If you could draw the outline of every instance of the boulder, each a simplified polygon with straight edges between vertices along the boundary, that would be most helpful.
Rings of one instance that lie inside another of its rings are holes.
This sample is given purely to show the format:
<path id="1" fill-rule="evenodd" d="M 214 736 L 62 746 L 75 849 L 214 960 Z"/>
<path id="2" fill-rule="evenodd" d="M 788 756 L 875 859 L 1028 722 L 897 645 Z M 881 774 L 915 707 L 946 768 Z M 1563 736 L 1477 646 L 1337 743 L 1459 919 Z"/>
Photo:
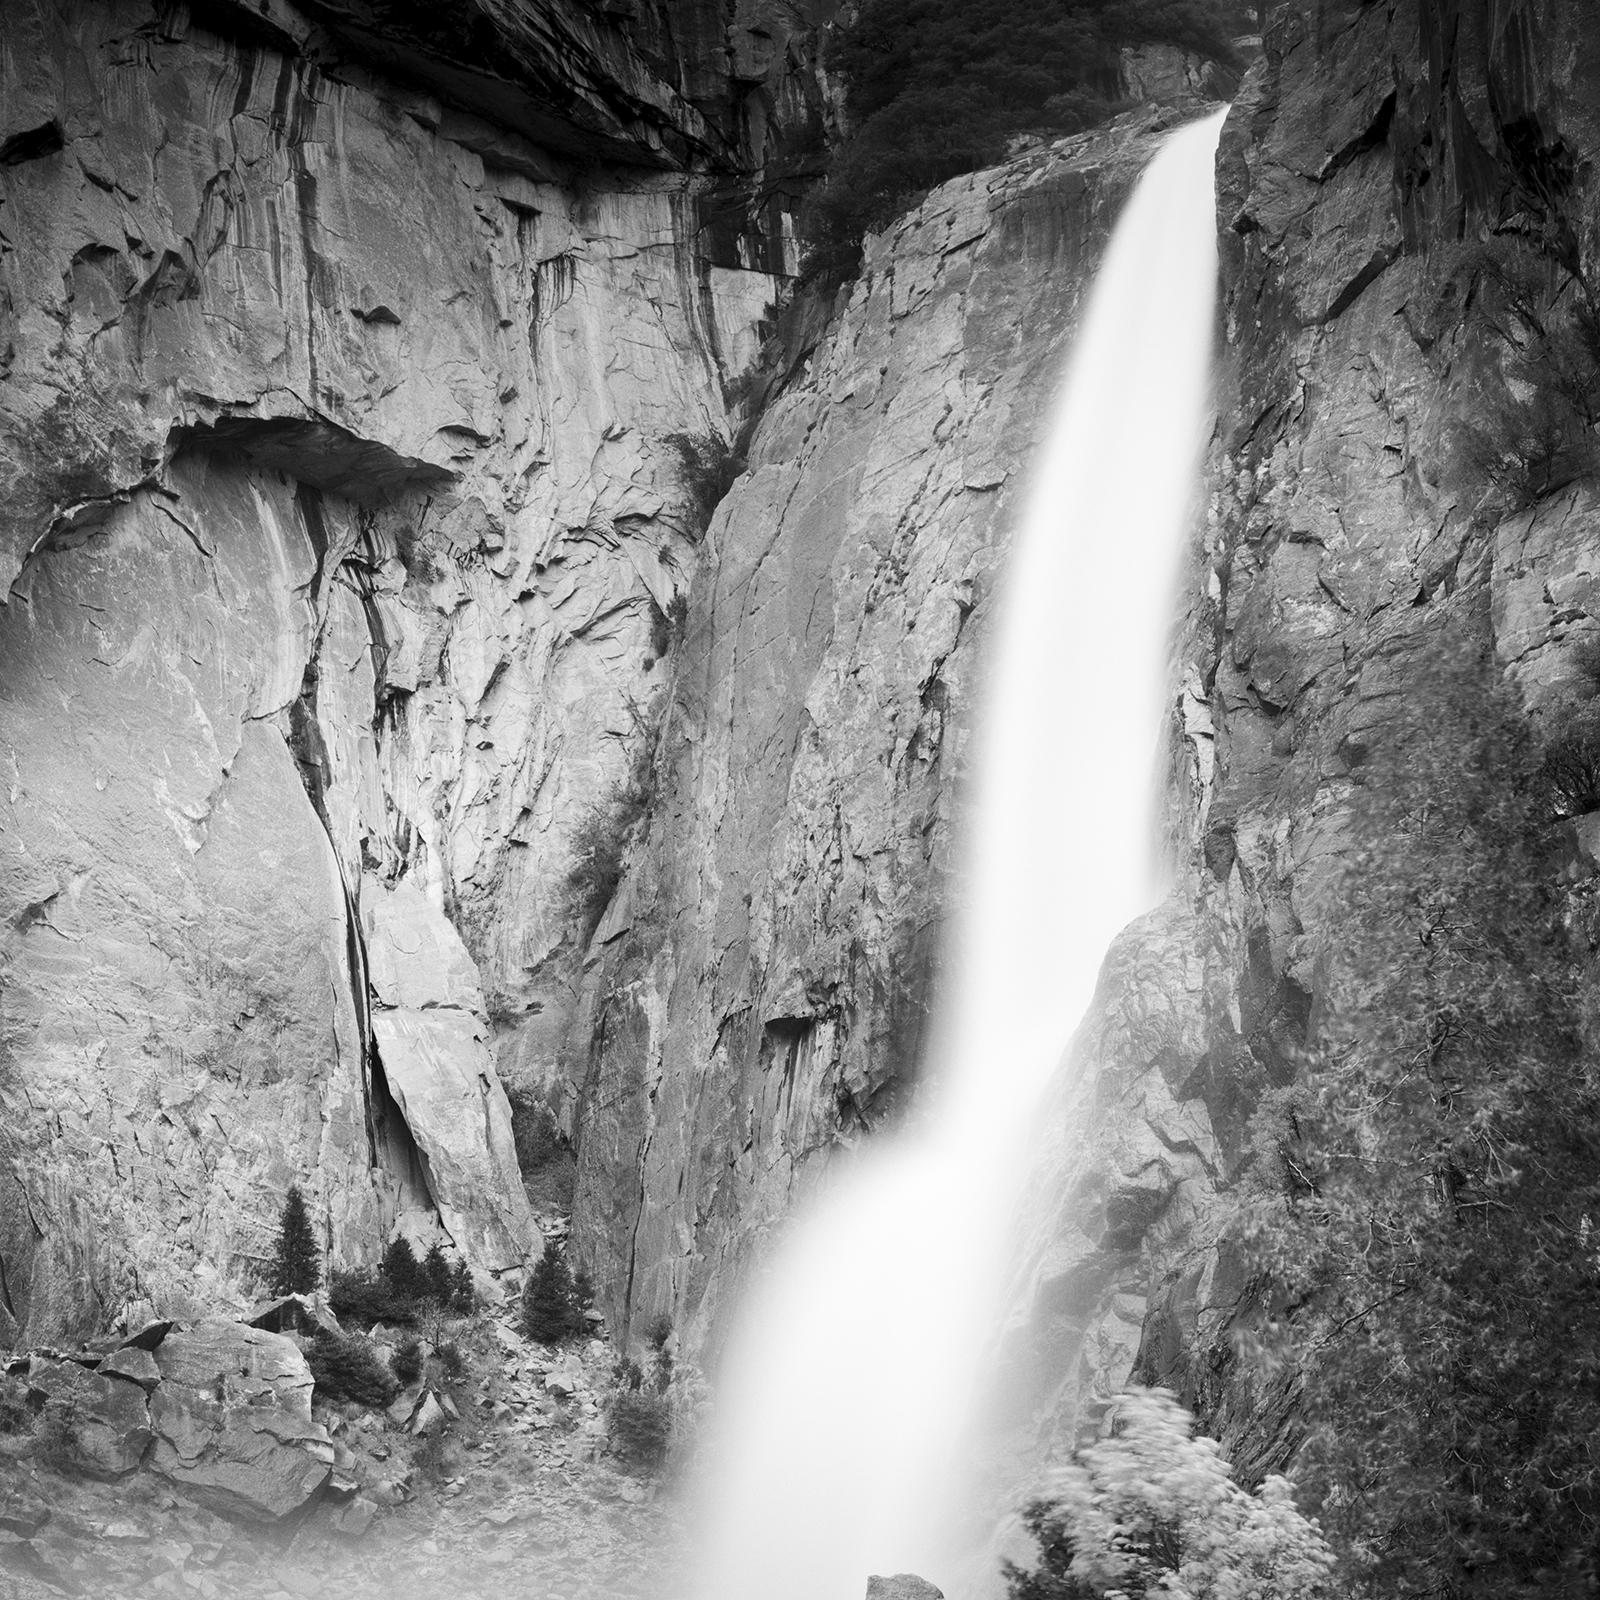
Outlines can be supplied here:
<path id="1" fill-rule="evenodd" d="M 435 1394 L 430 1390 L 424 1396 L 410 1424 L 410 1431 L 415 1435 L 428 1436 L 446 1427 L 449 1417 Z"/>
<path id="2" fill-rule="evenodd" d="M 277 1522 L 305 1508 L 318 1496 L 331 1475 L 334 1449 L 326 1431 L 311 1418 L 312 1377 L 302 1353 L 290 1338 L 241 1324 L 213 1321 L 167 1337 L 156 1354 L 162 1378 L 150 1404 L 150 1420 L 156 1436 L 149 1465 L 209 1509 L 228 1516 L 259 1522 Z"/>
<path id="3" fill-rule="evenodd" d="M 129 1346 L 113 1352 L 102 1359 L 96 1370 L 104 1376 L 118 1378 L 137 1384 L 148 1394 L 154 1390 L 161 1378 L 160 1370 L 151 1352 L 138 1346 Z"/>
<path id="4" fill-rule="evenodd" d="M 212 1393 L 217 1401 L 255 1406 L 275 1405 L 309 1420 L 313 1379 L 303 1354 L 291 1338 L 235 1322 L 212 1318 L 168 1336 L 159 1347 L 155 1358 L 164 1384 Z"/>
<path id="5" fill-rule="evenodd" d="M 932 1584 L 917 1576 L 909 1574 L 900 1574 L 892 1576 L 873 1576 L 868 1579 L 867 1600 L 943 1600 L 943 1592 Z"/>
<path id="6" fill-rule="evenodd" d="M 325 1295 L 319 1293 L 315 1295 L 291 1294 L 273 1299 L 258 1305 L 245 1320 L 251 1326 L 275 1333 L 299 1332 L 309 1334 L 325 1331 L 338 1335 L 344 1332 Z"/>
<path id="7" fill-rule="evenodd" d="M 140 1386 L 93 1373 L 75 1361 L 36 1357 L 30 1364 L 27 1382 L 32 1399 L 63 1422 L 57 1445 L 64 1467 L 98 1477 L 118 1477 L 140 1466 L 153 1438 L 146 1396 Z"/>

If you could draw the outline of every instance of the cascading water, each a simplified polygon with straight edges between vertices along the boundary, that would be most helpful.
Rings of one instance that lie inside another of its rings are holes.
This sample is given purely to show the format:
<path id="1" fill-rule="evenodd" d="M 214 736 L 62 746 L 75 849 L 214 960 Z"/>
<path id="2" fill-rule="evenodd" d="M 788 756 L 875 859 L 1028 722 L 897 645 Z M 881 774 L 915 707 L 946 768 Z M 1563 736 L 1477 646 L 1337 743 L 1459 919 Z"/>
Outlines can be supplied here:
<path id="1" fill-rule="evenodd" d="M 1108 941 L 1154 897 L 1154 753 L 1165 693 L 1166 641 L 1208 399 L 1216 265 L 1212 169 L 1222 113 L 1171 136 L 1141 178 L 1115 230 L 1077 338 L 1062 402 L 1039 464 L 1029 509 L 1009 561 L 978 747 L 968 899 L 948 967 L 954 991 L 939 1020 L 926 1104 L 913 1129 L 872 1146 L 794 1228 L 750 1299 L 728 1357 L 720 1393 L 721 1433 L 707 1483 L 693 1600 L 863 1600 L 868 1574 L 913 1571 L 939 1581 L 965 1480 L 959 1466 L 997 1321 L 1030 1116 L 1089 1000 Z"/>

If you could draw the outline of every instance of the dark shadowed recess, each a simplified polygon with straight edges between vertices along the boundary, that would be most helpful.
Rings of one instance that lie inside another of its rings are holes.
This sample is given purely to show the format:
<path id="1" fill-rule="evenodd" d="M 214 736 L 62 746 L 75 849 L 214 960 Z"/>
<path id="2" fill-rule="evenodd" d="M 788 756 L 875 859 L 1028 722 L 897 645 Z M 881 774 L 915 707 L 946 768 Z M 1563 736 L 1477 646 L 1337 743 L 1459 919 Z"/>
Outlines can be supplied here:
<path id="1" fill-rule="evenodd" d="M 385 500 L 406 489 L 442 487 L 455 479 L 450 470 L 400 454 L 385 446 L 357 436 L 329 422 L 319 420 L 226 418 L 183 430 L 176 455 L 191 450 L 242 459 L 256 466 L 284 473 L 303 484 L 362 503 Z"/>

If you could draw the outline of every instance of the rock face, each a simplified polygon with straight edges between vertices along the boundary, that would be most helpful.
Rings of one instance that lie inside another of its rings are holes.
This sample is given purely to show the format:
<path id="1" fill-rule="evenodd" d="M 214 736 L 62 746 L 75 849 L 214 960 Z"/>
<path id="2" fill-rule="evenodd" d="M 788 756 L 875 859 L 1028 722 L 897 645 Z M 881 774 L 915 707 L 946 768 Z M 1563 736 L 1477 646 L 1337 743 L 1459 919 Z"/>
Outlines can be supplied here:
<path id="1" fill-rule="evenodd" d="M 708 569 L 689 610 L 647 832 L 633 833 L 633 865 L 591 940 L 587 1056 L 573 1058 L 568 1075 L 580 1084 L 578 1240 L 622 1318 L 670 1312 L 693 1348 L 714 1325 L 722 1297 L 751 1250 L 831 1152 L 891 1115 L 914 1073 L 948 884 L 950 833 L 985 597 L 1023 488 L 1020 466 L 1044 423 L 1083 288 L 1123 196 L 1173 113 L 1149 114 L 1132 130 L 1070 142 L 942 187 L 896 229 L 869 242 L 864 272 L 829 332 L 760 420 L 744 474 L 718 509 L 707 535 Z"/>
<path id="2" fill-rule="evenodd" d="M 1528 444 L 1529 372 L 1540 346 L 1524 315 L 1559 329 L 1565 274 L 1593 271 L 1600 219 L 1594 160 L 1600 149 L 1600 44 L 1577 6 L 1515 6 L 1490 30 L 1485 9 L 1428 3 L 1395 14 L 1352 3 L 1278 17 L 1225 130 L 1219 159 L 1225 342 L 1207 521 L 1196 554 L 1175 718 L 1172 826 L 1182 867 L 1172 899 L 1118 941 L 1053 1114 L 1011 1350 L 1021 1426 L 1002 1444 L 1015 1504 L 1044 1461 L 1099 1425 L 1101 1402 L 1130 1376 L 1171 1385 L 1208 1419 L 1246 1475 L 1283 1461 L 1293 1438 L 1285 1396 L 1247 1383 L 1232 1365 L 1227 1331 L 1247 1286 L 1214 1241 L 1253 1106 L 1268 1085 L 1285 1082 L 1323 991 L 1329 905 L 1361 763 L 1383 739 L 1391 710 L 1428 663 L 1445 618 L 1485 639 L 1537 718 L 1594 692 L 1584 662 L 1600 621 L 1595 577 L 1600 535 L 1588 484 L 1562 481 Z"/>
<path id="3" fill-rule="evenodd" d="M 24 2 L 8 8 L 0 66 L 0 567 L 10 591 L 0 626 L 0 1338 L 108 1323 L 131 1294 L 180 1307 L 248 1279 L 266 1256 L 284 1188 L 302 1183 L 334 1263 L 364 1259 L 396 1225 L 438 1230 L 488 1270 L 518 1264 L 533 1245 L 499 1078 L 547 1082 L 573 1008 L 583 919 L 564 888 L 584 819 L 649 744 L 704 519 L 699 466 L 722 452 L 732 424 L 722 398 L 773 294 L 773 280 L 697 250 L 700 197 L 727 177 L 667 170 L 687 152 L 735 148 L 658 70 L 662 57 L 576 8 L 474 8 L 494 25 L 472 48 L 528 96 L 552 73 L 577 73 L 564 132 L 461 112 L 471 92 L 438 66 L 439 93 L 386 73 L 411 46 L 382 6 Z M 603 119 L 624 168 L 571 167 L 560 151 Z"/>

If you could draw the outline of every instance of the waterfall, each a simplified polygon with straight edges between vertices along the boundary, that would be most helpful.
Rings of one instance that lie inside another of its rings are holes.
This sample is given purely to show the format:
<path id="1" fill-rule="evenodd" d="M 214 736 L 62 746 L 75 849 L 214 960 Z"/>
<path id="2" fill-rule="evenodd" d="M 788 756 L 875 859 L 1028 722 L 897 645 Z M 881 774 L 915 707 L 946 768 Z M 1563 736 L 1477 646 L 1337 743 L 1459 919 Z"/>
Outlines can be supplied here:
<path id="1" fill-rule="evenodd" d="M 705 1487 L 693 1600 L 863 1600 L 868 1574 L 913 1571 L 940 1583 L 965 1485 L 960 1467 L 1004 1293 L 1010 1221 L 1024 1181 L 1028 1122 L 1090 997 L 1110 938 L 1155 898 L 1155 757 L 1166 692 L 1167 638 L 1209 396 L 1216 268 L 1213 169 L 1221 112 L 1170 137 L 1129 198 L 1095 281 L 1003 584 L 978 743 L 966 903 L 947 965 L 952 993 L 940 1012 L 924 1107 L 913 1128 L 871 1146 L 795 1225 L 750 1297 L 729 1354 L 719 1396 L 722 1431 Z"/>

